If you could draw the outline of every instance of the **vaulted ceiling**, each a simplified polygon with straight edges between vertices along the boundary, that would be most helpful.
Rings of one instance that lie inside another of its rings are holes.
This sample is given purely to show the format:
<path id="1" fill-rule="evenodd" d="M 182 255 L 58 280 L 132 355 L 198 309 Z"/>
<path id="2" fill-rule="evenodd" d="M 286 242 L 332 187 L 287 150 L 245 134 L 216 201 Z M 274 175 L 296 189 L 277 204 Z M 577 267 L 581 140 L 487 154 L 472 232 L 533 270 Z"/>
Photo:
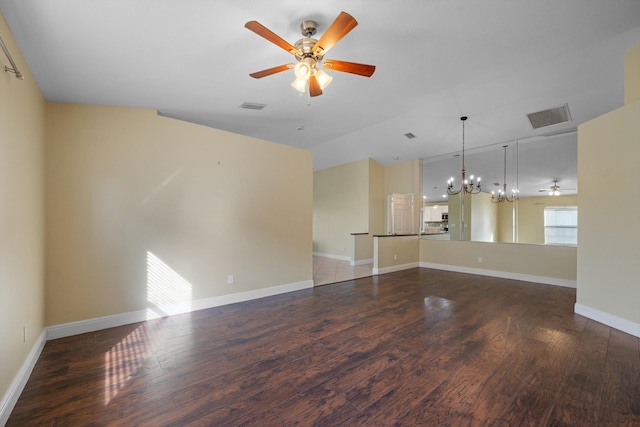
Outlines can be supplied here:
<path id="1" fill-rule="evenodd" d="M 640 0 L 405 0 L 401 1 L 371 0 L 304 2 L 293 0 L 270 2 L 262 0 L 108 0 L 0 0 L 0 8 L 45 98 L 50 101 L 151 108 L 164 115 L 246 135 L 312 150 L 316 170 L 368 157 L 387 165 L 412 159 L 454 155 L 461 147 L 461 115 L 467 115 L 465 143 L 469 150 L 519 141 L 554 140 L 541 135 L 574 130 L 579 124 L 623 105 L 623 52 L 640 41 Z M 302 37 L 299 27 L 302 20 L 316 20 L 319 37 L 343 9 L 360 23 L 329 51 L 327 58 L 372 64 L 378 67 L 371 78 L 332 71 L 333 80 L 322 96 L 310 98 L 292 89 L 293 70 L 258 79 L 250 78 L 249 73 L 294 61 L 293 56 L 243 27 L 246 22 L 255 19 L 291 44 Z M 534 130 L 526 114 L 568 103 L 572 121 Z M 502 179 L 502 151 L 495 151 L 493 168 Z M 546 181 L 562 177 L 562 161 L 558 171 L 544 171 Z M 243 103 L 266 104 L 263 110 L 241 109 Z"/>

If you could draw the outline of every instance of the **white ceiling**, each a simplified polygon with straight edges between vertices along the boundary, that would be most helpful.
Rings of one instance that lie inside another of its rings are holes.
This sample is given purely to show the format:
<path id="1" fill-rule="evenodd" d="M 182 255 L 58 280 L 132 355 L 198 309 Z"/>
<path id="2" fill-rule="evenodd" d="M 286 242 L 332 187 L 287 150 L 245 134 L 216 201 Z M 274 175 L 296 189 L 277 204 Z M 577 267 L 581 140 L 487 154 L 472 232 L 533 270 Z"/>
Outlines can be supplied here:
<path id="1" fill-rule="evenodd" d="M 623 104 L 623 53 L 640 40 L 640 0 L 400 0 L 328 0 L 320 2 L 245 0 L 0 0 L 0 7 L 46 100 L 51 101 L 151 108 L 164 115 L 272 141 L 313 150 L 316 170 L 369 157 L 385 165 L 416 159 L 451 155 L 461 149 L 461 116 L 466 114 L 466 148 L 497 146 L 498 163 L 492 155 L 492 167 L 502 177 L 501 145 L 519 139 L 532 144 L 542 134 L 570 129 Z M 256 80 L 248 76 L 252 72 L 292 62 L 293 56 L 243 27 L 246 21 L 255 19 L 292 44 L 301 37 L 299 23 L 310 18 L 319 22 L 317 38 L 343 9 L 355 17 L 360 24 L 328 52 L 326 58 L 373 64 L 378 67 L 371 78 L 328 71 L 335 78 L 322 96 L 308 100 L 292 88 L 293 70 Z M 525 114 L 557 106 L 568 102 L 572 118 L 569 123 L 533 130 Z M 555 177 L 575 187 L 575 166 L 560 162 L 559 170 L 542 170 L 547 187 Z M 242 102 L 268 104 L 262 111 L 240 109 Z M 415 140 L 404 137 L 407 131 L 416 135 Z"/>

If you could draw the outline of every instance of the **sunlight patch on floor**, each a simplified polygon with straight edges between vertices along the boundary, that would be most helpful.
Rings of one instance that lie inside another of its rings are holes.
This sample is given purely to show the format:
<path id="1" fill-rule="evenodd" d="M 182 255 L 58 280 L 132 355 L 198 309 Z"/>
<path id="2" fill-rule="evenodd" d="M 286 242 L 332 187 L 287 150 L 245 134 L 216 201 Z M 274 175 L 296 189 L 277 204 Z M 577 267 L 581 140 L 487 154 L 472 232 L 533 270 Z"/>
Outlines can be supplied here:
<path id="1" fill-rule="evenodd" d="M 153 343 L 157 343 L 162 341 L 161 337 L 151 336 L 159 332 L 155 330 L 158 326 L 158 322 L 144 322 L 109 350 L 105 355 L 105 389 L 104 406 L 108 405 L 144 364 L 153 352 Z M 192 285 L 159 258 L 151 252 L 147 252 L 147 301 L 151 306 L 147 309 L 146 318 L 150 320 L 191 311 Z"/>
<path id="2" fill-rule="evenodd" d="M 131 377 L 142 365 L 142 361 L 148 357 L 150 353 L 147 346 L 148 338 L 146 329 L 143 324 L 128 335 L 108 351 L 105 355 L 105 399 L 104 406 L 108 405 L 125 384 L 129 381 Z"/>

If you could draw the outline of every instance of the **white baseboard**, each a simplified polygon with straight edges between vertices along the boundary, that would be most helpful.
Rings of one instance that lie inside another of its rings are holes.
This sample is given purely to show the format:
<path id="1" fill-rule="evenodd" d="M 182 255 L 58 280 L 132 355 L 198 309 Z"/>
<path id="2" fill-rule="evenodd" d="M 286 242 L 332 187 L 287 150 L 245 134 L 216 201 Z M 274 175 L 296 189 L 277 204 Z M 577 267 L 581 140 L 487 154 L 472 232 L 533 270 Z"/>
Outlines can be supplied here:
<path id="1" fill-rule="evenodd" d="M 611 314 L 577 303 L 575 303 L 574 308 L 575 313 L 591 319 L 621 331 L 635 336 L 640 338 L 640 324 L 635 323 Z"/>
<path id="2" fill-rule="evenodd" d="M 140 310 L 140 311 L 124 313 L 115 315 L 106 316 L 50 326 L 46 328 L 47 336 L 47 340 L 51 340 L 109 328 L 140 322 L 147 320 L 147 310 Z"/>
<path id="3" fill-rule="evenodd" d="M 493 270 L 466 267 L 450 265 L 421 262 L 420 267 L 473 274 L 503 278 L 545 284 L 565 287 L 576 288 L 576 281 L 543 276 L 532 275 L 517 273 Z"/>
<path id="4" fill-rule="evenodd" d="M 364 265 L 369 264 L 373 264 L 374 260 L 372 257 L 371 259 L 355 260 L 351 260 L 350 263 L 351 266 Z"/>
<path id="5" fill-rule="evenodd" d="M 314 286 L 313 280 L 307 280 L 305 281 L 292 283 L 238 293 L 208 298 L 192 302 L 194 307 L 191 311 L 199 310 L 257 299 L 296 291 L 300 290 L 313 288 Z"/>
<path id="6" fill-rule="evenodd" d="M 384 274 L 399 271 L 420 267 L 420 262 L 415 262 L 413 263 L 409 263 L 405 264 L 379 268 L 373 268 L 372 273 L 374 275 Z"/>
<path id="7" fill-rule="evenodd" d="M 328 258 L 348 261 L 352 260 L 350 256 L 339 255 L 327 253 L 313 252 L 313 255 Z"/>
<path id="8" fill-rule="evenodd" d="M 46 339 L 50 340 L 130 324 L 157 318 L 200 310 L 225 305 L 257 299 L 304 289 L 313 288 L 313 280 L 299 282 L 232 294 L 202 299 L 179 304 L 169 305 L 131 312 L 89 319 L 46 327 Z"/>
<path id="9" fill-rule="evenodd" d="M 38 337 L 18 373 L 0 401 L 0 426 L 4 426 L 6 423 L 26 384 L 37 361 L 43 349 L 46 342 L 46 328 Z"/>

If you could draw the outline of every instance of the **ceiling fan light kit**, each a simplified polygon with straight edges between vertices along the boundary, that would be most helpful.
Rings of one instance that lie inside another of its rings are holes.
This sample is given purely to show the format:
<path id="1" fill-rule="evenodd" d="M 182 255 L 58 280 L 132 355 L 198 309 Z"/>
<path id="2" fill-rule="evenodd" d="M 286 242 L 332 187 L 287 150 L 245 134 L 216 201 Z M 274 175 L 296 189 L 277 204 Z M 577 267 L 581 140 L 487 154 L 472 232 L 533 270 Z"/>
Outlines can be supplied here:
<path id="1" fill-rule="evenodd" d="M 293 68 L 296 79 L 292 84 L 295 89 L 303 93 L 309 92 L 310 97 L 322 95 L 324 89 L 331 83 L 332 77 L 322 70 L 321 66 L 326 69 L 369 77 L 374 73 L 376 66 L 335 60 L 324 60 L 324 54 L 354 28 L 358 23 L 352 16 L 342 11 L 336 19 L 319 39 L 312 38 L 317 28 L 317 22 L 309 20 L 303 21 L 300 25 L 301 32 L 304 37 L 292 45 L 256 21 L 250 21 L 245 24 L 246 28 L 250 30 L 290 53 L 296 58 L 298 64 L 287 64 L 252 73 L 251 77 L 258 79 Z"/>
<path id="2" fill-rule="evenodd" d="M 551 196 L 556 197 L 561 195 L 561 193 L 559 190 L 559 186 L 557 185 L 557 181 L 554 181 L 554 185 L 551 187 L 551 191 L 548 192 L 549 196 Z"/>
<path id="3" fill-rule="evenodd" d="M 545 192 L 550 196 L 555 197 L 563 195 L 560 191 L 560 187 L 558 184 L 559 180 L 554 178 L 553 183 L 554 184 L 550 187 L 550 191 L 549 189 L 540 189 L 537 191 L 541 192 Z M 576 189 L 572 188 L 568 188 L 570 189 L 565 188 L 565 190 L 569 191 L 573 191 Z"/>

